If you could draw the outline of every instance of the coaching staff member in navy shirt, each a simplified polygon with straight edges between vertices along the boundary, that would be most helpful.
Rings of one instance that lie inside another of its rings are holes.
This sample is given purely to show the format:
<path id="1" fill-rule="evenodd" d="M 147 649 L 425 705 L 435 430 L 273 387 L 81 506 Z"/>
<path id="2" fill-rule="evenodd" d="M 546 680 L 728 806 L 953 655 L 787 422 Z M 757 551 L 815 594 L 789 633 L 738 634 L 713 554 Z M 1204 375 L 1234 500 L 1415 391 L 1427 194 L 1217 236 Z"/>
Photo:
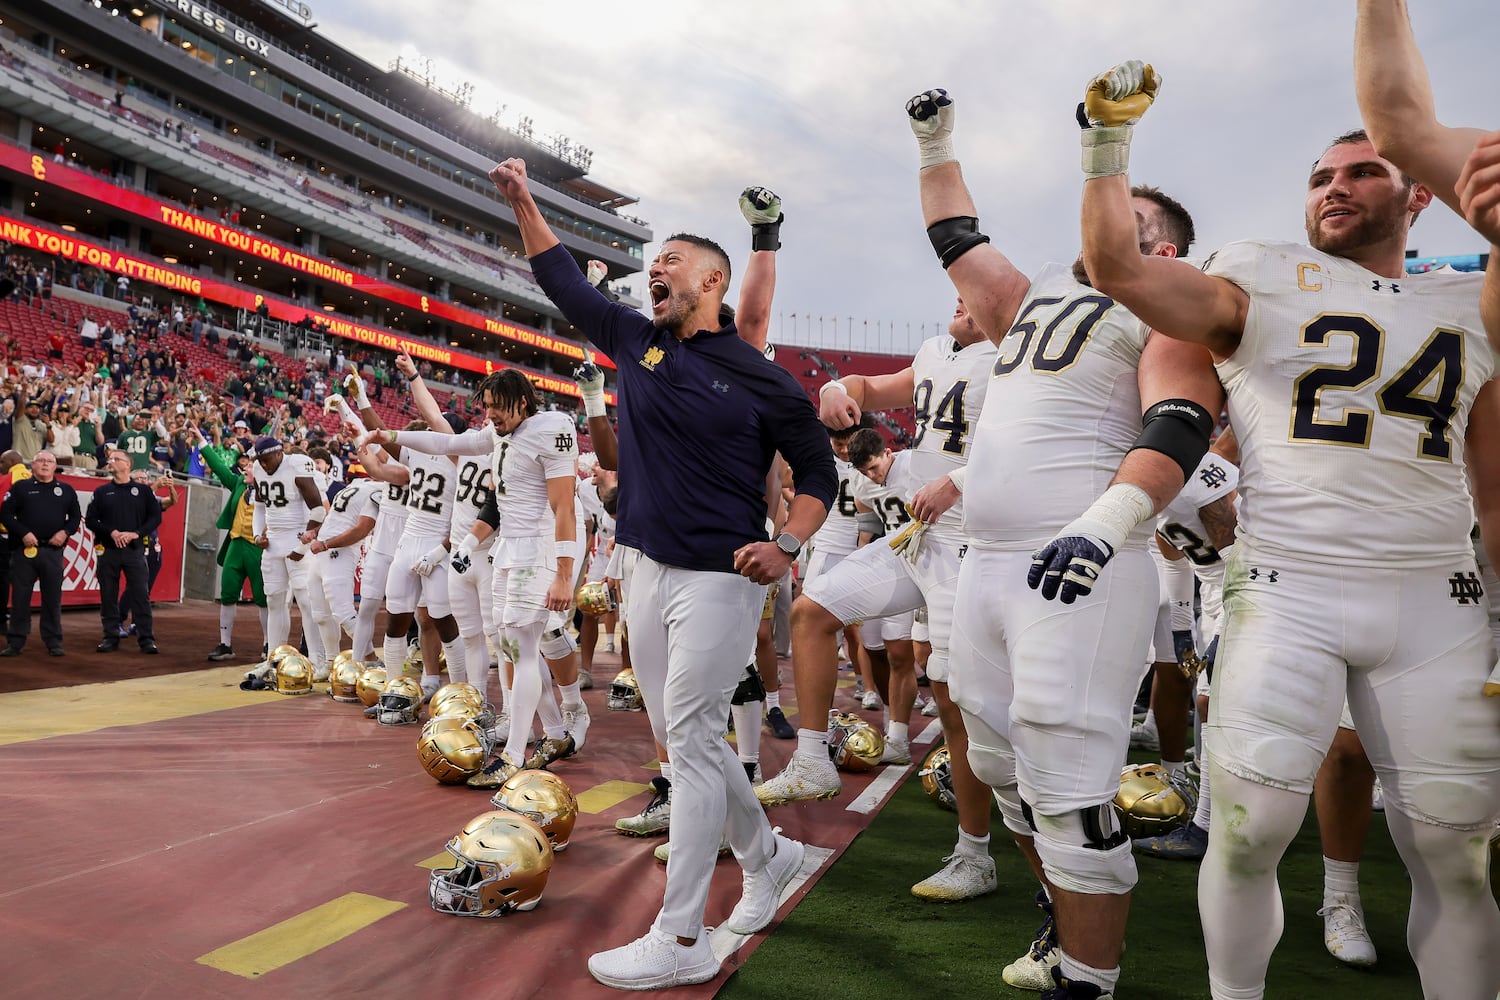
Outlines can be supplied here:
<path id="1" fill-rule="evenodd" d="M 131 482 L 131 459 L 123 450 L 110 451 L 107 467 L 113 479 L 94 490 L 84 519 L 95 539 L 104 638 L 95 649 L 99 652 L 111 652 L 118 647 L 121 616 L 119 597 L 120 575 L 124 573 L 126 584 L 126 605 L 136 626 L 136 638 L 143 653 L 155 654 L 159 651 L 154 640 L 148 569 L 144 540 L 159 529 L 162 518 L 160 502 L 149 486 Z"/>
<path id="2" fill-rule="evenodd" d="M 766 584 L 780 578 L 807 538 L 821 525 L 838 487 L 832 451 L 812 404 L 793 377 L 740 339 L 732 323 L 721 327 L 717 318 L 731 274 L 723 249 L 703 237 L 671 236 L 650 268 L 652 319 L 610 301 L 592 286 L 550 230 L 530 194 L 523 161 L 511 158 L 489 175 L 511 204 L 537 279 L 550 300 L 619 368 L 619 480 L 617 541 L 641 552 L 632 577 L 628 625 L 637 676 L 655 731 L 668 747 L 673 766 L 671 855 L 662 910 L 644 937 L 590 958 L 589 971 L 604 984 L 630 990 L 706 982 L 720 971 L 702 923 L 720 835 L 725 833 L 744 872 L 744 894 L 725 924 L 740 933 L 754 933 L 774 920 L 779 894 L 801 867 L 803 845 L 773 833 L 732 748 L 722 740 L 723 723 L 754 637 Z M 767 475 L 777 451 L 789 462 L 798 488 L 783 535 L 767 541 L 765 527 Z"/>
<path id="3" fill-rule="evenodd" d="M 13 484 L 0 505 L 0 521 L 7 530 L 11 551 L 0 554 L 0 558 L 10 558 L 13 605 L 9 619 L 7 643 L 0 656 L 18 656 L 30 632 L 30 602 L 34 584 L 41 582 L 41 635 L 50 655 L 62 656 L 61 597 L 64 572 L 64 551 L 68 537 L 77 533 L 81 521 L 79 500 L 73 487 L 56 479 L 57 460 L 51 451 L 39 451 L 31 463 L 32 478 Z"/>

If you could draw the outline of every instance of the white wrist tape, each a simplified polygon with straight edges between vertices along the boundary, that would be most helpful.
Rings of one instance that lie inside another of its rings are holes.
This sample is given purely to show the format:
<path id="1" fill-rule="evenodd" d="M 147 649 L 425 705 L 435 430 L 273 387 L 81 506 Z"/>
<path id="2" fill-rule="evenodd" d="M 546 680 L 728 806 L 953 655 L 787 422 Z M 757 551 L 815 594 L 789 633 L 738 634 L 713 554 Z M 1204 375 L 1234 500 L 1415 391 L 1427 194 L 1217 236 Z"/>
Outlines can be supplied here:
<path id="1" fill-rule="evenodd" d="M 602 391 L 594 392 L 583 391 L 582 395 L 586 418 L 606 417 L 606 404 L 604 395 Z"/>
<path id="2" fill-rule="evenodd" d="M 826 392 L 833 388 L 837 388 L 840 391 L 848 395 L 848 391 L 845 385 L 840 380 L 832 380 L 819 387 L 819 394 L 820 398 Z"/>
<path id="3" fill-rule="evenodd" d="M 950 471 L 947 475 L 954 486 L 960 493 L 964 492 L 967 467 L 961 467 Z"/>
<path id="4" fill-rule="evenodd" d="M 1128 172 L 1129 154 L 1132 129 L 1131 125 L 1101 126 L 1083 130 L 1080 134 L 1082 146 L 1082 170 L 1088 179 L 1120 175 Z"/>
<path id="5" fill-rule="evenodd" d="M 471 555 L 479 543 L 477 537 L 471 533 L 464 536 L 457 547 L 457 551 L 466 556 Z"/>
<path id="6" fill-rule="evenodd" d="M 939 139 L 918 140 L 919 154 L 919 169 L 925 168 L 956 160 L 951 131 Z"/>
<path id="7" fill-rule="evenodd" d="M 309 546 L 305 543 L 299 543 L 297 547 L 293 551 L 300 556 L 306 556 L 309 551 Z"/>
<path id="8" fill-rule="evenodd" d="M 567 541 L 554 541 L 554 547 L 555 555 L 558 560 L 565 559 L 572 559 L 576 564 L 578 556 L 578 544 L 575 539 Z"/>
<path id="9" fill-rule="evenodd" d="M 327 513 L 326 509 L 321 506 L 317 506 L 309 511 L 309 520 L 320 524 L 325 520 Z"/>
<path id="10" fill-rule="evenodd" d="M 1140 487 L 1125 483 L 1118 483 L 1110 487 L 1078 518 L 1061 531 L 1060 535 L 1083 534 L 1093 536 L 1105 542 L 1115 551 L 1119 551 L 1135 528 L 1155 515 L 1155 506 L 1149 495 Z"/>

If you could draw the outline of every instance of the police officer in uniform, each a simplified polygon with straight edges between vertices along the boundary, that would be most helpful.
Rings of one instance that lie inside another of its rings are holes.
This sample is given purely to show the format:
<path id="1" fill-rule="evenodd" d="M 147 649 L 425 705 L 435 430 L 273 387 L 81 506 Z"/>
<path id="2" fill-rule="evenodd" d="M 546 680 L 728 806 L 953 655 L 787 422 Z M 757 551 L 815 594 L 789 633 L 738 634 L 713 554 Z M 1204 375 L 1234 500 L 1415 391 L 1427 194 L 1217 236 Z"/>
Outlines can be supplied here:
<path id="1" fill-rule="evenodd" d="M 118 598 L 120 574 L 125 574 L 126 604 L 136 624 L 136 638 L 143 653 L 155 654 L 159 651 L 154 640 L 144 539 L 154 534 L 161 522 L 161 505 L 149 486 L 131 482 L 131 458 L 125 451 L 110 451 L 107 467 L 113 480 L 94 490 L 85 520 L 95 539 L 98 558 L 97 572 L 101 598 L 101 614 L 104 637 L 95 650 L 110 653 L 118 647 L 121 610 Z"/>
<path id="2" fill-rule="evenodd" d="M 78 531 L 81 518 L 79 500 L 73 487 L 56 479 L 57 459 L 51 451 L 40 451 L 31 464 L 32 478 L 13 483 L 0 506 L 0 522 L 5 525 L 11 550 L 4 555 L 11 560 L 12 607 L 7 632 L 8 645 L 0 652 L 0 656 L 19 656 L 29 634 L 32 586 L 41 581 L 41 634 L 51 656 L 63 656 L 61 620 L 61 596 L 64 571 L 64 551 L 68 538 Z"/>

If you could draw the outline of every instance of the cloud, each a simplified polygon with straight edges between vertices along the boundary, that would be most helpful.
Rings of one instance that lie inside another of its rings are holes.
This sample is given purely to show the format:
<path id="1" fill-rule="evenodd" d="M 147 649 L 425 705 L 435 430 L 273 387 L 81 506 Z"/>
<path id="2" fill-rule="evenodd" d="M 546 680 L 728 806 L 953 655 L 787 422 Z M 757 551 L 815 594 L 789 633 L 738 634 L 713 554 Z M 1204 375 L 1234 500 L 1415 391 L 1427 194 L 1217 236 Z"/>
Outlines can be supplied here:
<path id="1" fill-rule="evenodd" d="M 854 329 L 934 325 L 950 314 L 954 294 L 925 240 L 917 197 L 916 156 L 902 106 L 910 95 L 931 86 L 946 86 L 959 101 L 957 147 L 985 229 L 1023 271 L 1077 256 L 1081 181 L 1074 109 L 1089 75 L 1127 57 L 1151 59 L 1166 79 L 1161 98 L 1137 131 L 1131 176 L 1164 187 L 1193 211 L 1200 236 L 1199 255 L 1235 238 L 1301 239 L 1302 197 L 1308 168 L 1328 139 L 1359 122 L 1352 91 L 1353 4 L 1196 4 L 1151 0 L 1110 8 L 1091 0 L 1055 0 L 1047 4 L 932 0 L 928 3 L 652 0 L 638 5 L 575 0 L 564 8 L 542 3 L 447 3 L 448 17 L 423 16 L 395 0 L 319 0 L 320 30 L 376 64 L 385 65 L 406 44 L 443 61 L 534 118 L 539 132 L 561 132 L 594 150 L 593 176 L 642 199 L 630 212 L 649 220 L 658 236 L 683 228 L 715 236 L 739 259 L 750 243 L 735 200 L 746 184 L 763 183 L 784 196 L 787 214 L 776 298 L 779 312 L 855 318 Z M 1473 0 L 1421 8 L 1414 16 L 1445 122 L 1497 126 L 1483 75 L 1500 28 L 1500 10 Z M 1433 209 L 1412 235 L 1424 254 L 1482 250 L 1479 239 L 1446 209 Z"/>

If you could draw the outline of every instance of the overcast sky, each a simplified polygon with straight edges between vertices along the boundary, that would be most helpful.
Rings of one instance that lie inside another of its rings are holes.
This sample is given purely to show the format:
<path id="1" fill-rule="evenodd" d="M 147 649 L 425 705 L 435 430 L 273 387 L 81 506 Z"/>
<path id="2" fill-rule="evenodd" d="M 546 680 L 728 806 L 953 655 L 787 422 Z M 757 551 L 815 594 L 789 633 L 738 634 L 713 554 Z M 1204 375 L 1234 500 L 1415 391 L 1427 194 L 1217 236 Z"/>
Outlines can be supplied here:
<path id="1" fill-rule="evenodd" d="M 1153 61 L 1164 79 L 1162 94 L 1135 134 L 1131 179 L 1160 186 L 1186 204 L 1198 225 L 1197 257 L 1235 238 L 1302 239 L 1302 199 L 1308 169 L 1330 137 L 1359 124 L 1352 88 L 1353 0 L 1142 0 L 1111 6 L 1092 0 L 929 0 L 919 3 L 884 0 L 569 0 L 439 0 L 309 0 L 320 31 L 379 66 L 412 49 L 480 88 L 476 111 L 507 104 L 505 123 L 529 113 L 538 132 L 559 132 L 594 150 L 592 176 L 641 200 L 629 211 L 647 220 L 659 237 L 684 229 L 717 238 L 740 266 L 750 247 L 736 197 L 747 184 L 764 184 L 783 196 L 786 215 L 771 339 L 794 343 L 821 336 L 828 345 L 885 350 L 937 328 L 951 314 L 954 295 L 924 236 L 917 196 L 915 146 L 903 113 L 906 98 L 928 87 L 946 87 L 959 105 L 955 145 L 987 233 L 1024 271 L 1077 256 L 1081 180 L 1074 109 L 1090 75 L 1128 57 Z M 1500 5 L 1493 0 L 1413 4 L 1416 32 L 1433 76 L 1439 114 L 1449 124 L 1500 128 L 1489 67 L 1500 39 Z M 1417 222 L 1411 244 L 1425 255 L 1478 252 L 1482 241 L 1440 205 Z"/>

